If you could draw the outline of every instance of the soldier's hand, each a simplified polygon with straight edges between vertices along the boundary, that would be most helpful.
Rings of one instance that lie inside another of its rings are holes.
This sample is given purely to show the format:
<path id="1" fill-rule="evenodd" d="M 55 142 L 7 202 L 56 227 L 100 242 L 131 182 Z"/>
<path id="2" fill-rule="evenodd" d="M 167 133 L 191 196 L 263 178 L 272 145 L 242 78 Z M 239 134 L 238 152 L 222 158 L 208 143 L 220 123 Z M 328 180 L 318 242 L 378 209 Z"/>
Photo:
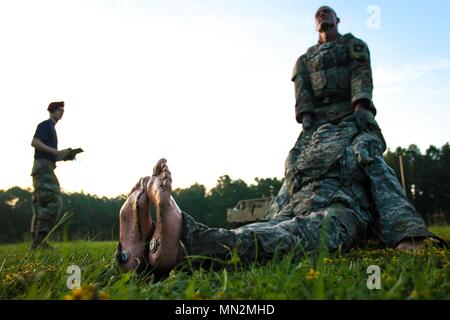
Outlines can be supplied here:
<path id="1" fill-rule="evenodd" d="M 74 156 L 74 155 L 71 148 L 67 148 L 69 149 L 66 149 L 58 151 L 58 156 L 57 154 L 58 159 L 66 161 L 69 160 L 73 160 Z"/>
<path id="2" fill-rule="evenodd" d="M 308 113 L 304 113 L 302 117 L 302 126 L 305 131 L 311 128 L 313 122 L 312 115 Z"/>
<path id="3" fill-rule="evenodd" d="M 75 159 L 76 155 L 76 154 L 72 148 L 67 149 L 69 150 L 69 152 L 64 159 L 64 161 L 71 161 Z"/>
<path id="4" fill-rule="evenodd" d="M 64 161 L 70 161 L 74 160 L 76 155 L 75 154 L 71 152 L 69 155 L 64 158 Z"/>
<path id="5" fill-rule="evenodd" d="M 355 110 L 354 114 L 355 122 L 359 130 L 363 131 L 367 131 L 368 130 L 370 125 L 374 123 L 375 123 L 374 116 L 371 111 L 369 111 L 365 109 L 360 109 L 357 111 Z"/>

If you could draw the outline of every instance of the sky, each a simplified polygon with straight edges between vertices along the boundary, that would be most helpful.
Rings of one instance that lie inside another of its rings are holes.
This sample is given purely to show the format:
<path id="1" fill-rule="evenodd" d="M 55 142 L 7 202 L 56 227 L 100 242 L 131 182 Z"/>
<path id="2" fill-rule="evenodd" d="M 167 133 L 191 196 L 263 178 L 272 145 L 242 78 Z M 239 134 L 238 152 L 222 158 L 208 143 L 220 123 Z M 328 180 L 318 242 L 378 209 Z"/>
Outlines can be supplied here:
<path id="1" fill-rule="evenodd" d="M 30 144 L 38 123 L 48 118 L 47 106 L 52 101 L 65 101 L 65 117 L 56 125 L 60 149 L 82 147 L 85 151 L 73 162 L 59 162 L 56 171 L 63 191 L 88 193 L 111 197 L 127 193 L 140 177 L 149 175 L 158 158 L 165 157 L 173 174 L 173 188 L 185 188 L 197 182 L 211 189 L 219 177 L 226 174 L 251 184 L 255 177 L 283 177 L 285 159 L 301 130 L 294 117 L 294 89 L 290 77 L 296 59 L 317 41 L 313 16 L 318 7 L 325 4 L 334 8 L 341 20 L 339 29 L 342 34 L 350 32 L 367 43 L 370 49 L 374 79 L 374 103 L 378 111 L 377 120 L 391 149 L 417 144 L 423 153 L 431 144 L 440 147 L 450 140 L 450 108 L 450 42 L 449 1 L 397 1 L 232 0 L 0 0 L 0 134 L 1 140 L 0 190 L 15 186 L 32 187 L 31 170 L 34 151 Z"/>

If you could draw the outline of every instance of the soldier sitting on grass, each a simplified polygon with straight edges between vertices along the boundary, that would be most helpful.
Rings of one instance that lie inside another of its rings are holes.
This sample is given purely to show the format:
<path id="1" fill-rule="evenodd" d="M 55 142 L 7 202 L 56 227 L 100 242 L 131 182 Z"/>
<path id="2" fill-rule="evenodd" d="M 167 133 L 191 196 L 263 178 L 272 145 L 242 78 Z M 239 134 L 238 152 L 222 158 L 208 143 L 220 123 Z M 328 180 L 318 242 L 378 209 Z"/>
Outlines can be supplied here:
<path id="1" fill-rule="evenodd" d="M 187 213 L 180 210 L 172 196 L 172 178 L 165 159 L 161 159 L 155 166 L 152 177 L 143 177 L 132 190 L 120 212 L 120 240 L 117 252 L 118 262 L 124 271 L 149 269 L 158 274 L 165 274 L 189 256 L 203 256 L 211 260 L 191 259 L 190 264 L 195 267 L 209 262 L 229 259 L 234 250 L 242 263 L 261 262 L 290 253 L 298 258 L 307 253 L 314 253 L 319 247 L 321 239 L 325 239 L 328 251 L 347 250 L 365 244 L 374 229 L 384 246 L 399 249 L 417 249 L 426 238 L 440 239 L 428 230 L 422 218 L 408 200 L 392 169 L 384 162 L 383 153 L 386 147 L 382 134 L 374 118 L 376 111 L 372 101 L 372 80 L 369 51 L 366 44 L 350 34 L 342 35 L 338 33 L 339 19 L 332 8 L 320 7 L 315 18 L 320 41 L 297 60 L 292 79 L 295 83 L 296 105 L 296 120 L 303 125 L 302 133 L 287 158 L 285 168 L 285 181 L 269 210 L 266 221 L 249 224 L 235 229 L 211 228 L 197 222 Z M 148 210 L 149 203 L 156 208 L 157 224 L 152 223 Z"/>

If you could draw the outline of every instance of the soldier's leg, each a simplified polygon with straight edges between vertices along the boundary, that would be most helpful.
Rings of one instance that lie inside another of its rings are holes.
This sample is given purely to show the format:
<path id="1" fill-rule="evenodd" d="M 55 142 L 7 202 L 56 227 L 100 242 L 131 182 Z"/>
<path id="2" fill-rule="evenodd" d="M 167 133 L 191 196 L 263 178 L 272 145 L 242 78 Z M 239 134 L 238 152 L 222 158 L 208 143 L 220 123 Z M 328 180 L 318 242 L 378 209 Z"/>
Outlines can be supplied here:
<path id="1" fill-rule="evenodd" d="M 315 126 L 307 130 L 302 130 L 294 146 L 290 151 L 285 161 L 285 179 L 286 185 L 289 195 L 293 194 L 299 190 L 300 182 L 299 184 L 300 179 L 299 174 L 297 167 L 297 161 L 302 148 L 310 142 L 313 133 L 315 129 Z"/>
<path id="2" fill-rule="evenodd" d="M 288 210 L 287 206 L 291 198 L 288 191 L 286 180 L 285 179 L 277 195 L 274 199 L 270 207 L 267 212 L 266 218 L 267 220 L 278 219 L 284 220 L 290 218 L 294 216 L 292 209 Z"/>
<path id="3" fill-rule="evenodd" d="M 34 222 L 34 232 L 36 233 L 43 232 L 48 233 L 53 227 L 59 215 L 62 203 L 60 194 L 52 192 L 40 190 L 34 193 L 37 197 L 38 200 L 34 204 L 35 215 Z"/>
<path id="4" fill-rule="evenodd" d="M 263 222 L 259 222 L 243 226 L 237 229 L 211 228 L 199 222 L 183 211 L 183 224 L 181 240 L 186 256 L 197 256 L 189 261 L 194 267 L 205 266 L 205 267 L 213 265 L 221 268 L 223 262 L 231 258 L 234 250 L 236 250 L 241 262 L 246 263 L 262 259 L 258 251 L 258 245 L 259 241 L 253 230 L 269 230 L 281 221 L 271 220 Z M 291 242 L 286 232 L 284 232 L 268 239 L 273 242 L 277 239 L 282 242 L 283 237 L 287 239 L 283 243 Z"/>
<path id="5" fill-rule="evenodd" d="M 147 197 L 156 210 L 157 220 L 155 228 L 151 233 L 151 239 L 149 239 L 145 246 L 148 250 L 148 263 L 151 269 L 157 273 L 166 273 L 177 264 L 183 260 L 185 254 L 192 254 L 188 251 L 184 251 L 186 245 L 182 242 L 189 243 L 188 247 L 191 247 L 192 234 L 201 234 L 200 238 L 209 238 L 208 233 L 213 234 L 216 240 L 222 242 L 220 247 L 221 251 L 228 243 L 226 239 L 221 237 L 221 229 L 217 232 L 197 222 L 187 214 L 182 213 L 175 201 L 171 196 L 172 181 L 170 172 L 164 159 L 161 159 L 155 167 L 153 175 L 148 179 L 147 186 Z M 121 211 L 121 217 L 127 217 L 136 216 L 135 223 L 129 223 L 128 219 L 120 219 L 120 229 L 125 231 L 121 236 L 121 240 L 127 238 L 127 248 L 141 247 L 138 245 L 143 242 L 144 236 L 140 237 L 133 237 L 134 231 L 139 231 L 137 227 L 149 219 L 145 217 L 145 205 L 139 201 L 138 197 L 131 197 L 131 200 L 126 203 Z M 268 226 L 278 223 L 274 221 L 243 227 L 237 233 L 241 232 L 248 233 L 247 229 L 256 228 L 260 229 L 266 225 Z M 124 256 L 123 246 L 119 245 L 117 255 L 119 258 Z M 216 255 L 213 251 L 201 250 L 202 255 L 209 255 L 210 257 Z M 135 187 L 133 190 L 139 193 L 139 188 Z M 127 262 L 119 260 L 122 265 Z M 129 202 L 134 205 L 126 205 Z M 125 216 L 124 211 L 129 212 Z M 144 210 L 138 209 L 142 206 Z M 138 253 L 142 251 L 134 250 Z M 126 271 L 131 270 L 128 267 Z M 290 215 L 286 213 L 284 216 Z M 203 242 L 204 239 L 199 239 Z"/>
<path id="6" fill-rule="evenodd" d="M 187 214 L 183 214 L 184 219 L 183 226 L 182 241 L 189 256 L 200 256 L 223 260 L 229 259 L 234 251 L 238 254 L 241 262 L 245 264 L 258 261 L 263 262 L 278 256 L 293 252 L 295 259 L 306 253 L 311 253 L 317 250 L 323 240 L 330 253 L 340 248 L 347 250 L 359 244 L 366 236 L 367 222 L 362 220 L 351 210 L 336 204 L 318 211 L 312 212 L 307 216 L 297 217 L 283 221 L 271 220 L 266 222 L 252 224 L 232 230 L 217 228 L 210 228 L 198 223 Z M 192 263 L 195 267 L 204 263 L 208 265 L 212 262 L 207 259 L 196 259 Z"/>
<path id="7" fill-rule="evenodd" d="M 191 256 L 190 262 L 196 267 L 206 261 L 226 260 L 232 256 L 234 250 L 243 264 L 255 261 L 264 261 L 293 251 L 297 257 L 304 252 L 312 252 L 319 247 L 322 234 L 328 250 L 334 251 L 341 247 L 346 251 L 365 238 L 367 222 L 363 221 L 351 210 L 337 204 L 312 212 L 306 216 L 285 219 L 293 214 L 288 212 L 281 214 L 279 219 L 247 225 L 243 227 L 231 230 L 219 228 L 210 228 L 196 221 L 186 213 L 182 213 L 171 196 L 171 176 L 166 164 L 160 161 L 157 166 L 157 171 L 149 182 L 147 190 L 149 199 L 155 207 L 157 212 L 157 225 L 149 244 L 149 265 L 156 272 L 167 272 L 177 264 L 183 261 L 186 256 Z M 290 204 L 282 209 L 288 211 L 293 210 Z M 199 260 L 199 256 L 206 258 Z"/>
<path id="8" fill-rule="evenodd" d="M 35 247 L 39 245 L 54 225 L 59 215 L 62 205 L 59 183 L 53 171 L 47 170 L 41 170 L 33 175 L 33 183 L 34 189 L 32 201 L 33 216 L 32 221 L 32 233 L 34 238 L 32 247 Z"/>
<path id="9" fill-rule="evenodd" d="M 300 153 L 302 141 L 303 141 L 305 136 L 304 132 L 301 132 L 294 146 L 290 151 L 285 161 L 285 182 L 289 192 L 291 194 L 295 193 L 294 186 L 297 179 L 296 174 L 297 174 L 296 165 L 297 160 Z"/>
<path id="10" fill-rule="evenodd" d="M 172 187 L 171 174 L 164 159 L 160 159 L 154 168 L 152 176 L 143 178 L 133 189 L 120 212 L 120 240 L 116 253 L 117 259 L 123 271 L 128 271 L 135 269 L 138 273 L 146 269 L 159 274 L 166 273 L 183 259 L 183 254 L 180 239 L 183 219 L 181 211 L 171 195 Z M 156 224 L 152 223 L 148 209 L 149 202 L 156 211 Z M 141 263 L 145 259 L 145 265 Z"/>
<path id="11" fill-rule="evenodd" d="M 422 217 L 415 209 L 412 204 L 407 198 L 405 193 L 393 170 L 388 166 L 383 157 L 382 152 L 384 144 L 379 138 L 372 134 L 365 133 L 358 136 L 352 145 L 354 152 L 359 163 L 364 170 L 369 180 L 371 194 L 379 221 L 381 232 L 382 241 L 389 247 L 394 247 L 406 239 L 421 239 L 429 237 L 440 239 L 428 230 Z"/>
<path id="12" fill-rule="evenodd" d="M 149 199 L 146 190 L 146 186 L 150 177 L 145 177 L 140 179 L 138 183 L 133 187 L 125 202 L 120 209 L 119 220 L 120 227 L 119 232 L 119 241 L 116 252 L 116 258 L 120 268 L 125 272 L 134 270 L 138 273 L 143 272 L 147 266 L 148 254 L 148 244 L 154 231 L 154 225 L 148 210 Z"/>
<path id="13" fill-rule="evenodd" d="M 155 272 L 165 273 L 174 267 L 173 266 L 183 259 L 183 253 L 180 244 L 180 240 L 182 229 L 182 223 L 183 219 L 181 211 L 171 194 L 172 192 L 172 177 L 165 159 L 160 159 L 153 170 L 153 174 L 147 185 L 147 193 L 149 198 L 155 209 L 157 221 L 154 234 L 152 235 L 149 246 L 149 263 Z"/>

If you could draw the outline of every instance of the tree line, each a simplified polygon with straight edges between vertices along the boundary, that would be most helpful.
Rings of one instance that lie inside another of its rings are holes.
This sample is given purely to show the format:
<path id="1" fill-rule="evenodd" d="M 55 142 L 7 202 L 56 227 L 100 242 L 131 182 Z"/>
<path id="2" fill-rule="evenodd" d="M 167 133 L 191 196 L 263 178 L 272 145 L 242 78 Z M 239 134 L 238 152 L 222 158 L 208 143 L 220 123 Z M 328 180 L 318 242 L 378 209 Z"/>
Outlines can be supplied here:
<path id="1" fill-rule="evenodd" d="M 400 168 L 400 156 L 402 158 L 407 196 L 422 215 L 428 224 L 450 224 L 450 147 L 448 142 L 440 148 L 431 145 L 423 155 L 417 145 L 411 145 L 406 149 L 399 147 L 394 151 L 388 150 L 385 154 L 385 160 L 394 170 L 398 178 L 401 179 Z"/>
<path id="2" fill-rule="evenodd" d="M 400 147 L 393 151 L 389 150 L 385 153 L 385 159 L 401 180 L 399 155 L 402 156 L 407 195 L 428 224 L 450 223 L 450 148 L 448 143 L 441 148 L 430 146 L 423 155 L 415 144 L 405 149 Z M 193 216 L 196 220 L 212 227 L 231 227 L 226 220 L 226 210 L 235 206 L 239 200 L 267 197 L 274 195 L 279 191 L 283 182 L 282 178 L 255 178 L 254 182 L 249 185 L 241 179 L 234 180 L 228 175 L 223 175 L 217 181 L 216 185 L 208 192 L 204 185 L 196 183 L 187 188 L 174 190 L 173 195 L 182 210 Z M 126 195 L 110 198 L 87 194 L 82 193 L 62 193 L 63 203 L 62 213 L 67 212 L 73 213 L 72 217 L 56 232 L 54 238 L 58 240 L 74 240 L 79 239 L 102 240 L 118 240 L 119 224 L 118 217 L 119 211 L 126 198 Z M 0 243 L 6 243 L 23 241 L 30 238 L 29 231 L 32 213 L 31 206 L 32 190 L 15 187 L 6 190 L 0 190 Z"/>
<path id="3" fill-rule="evenodd" d="M 208 192 L 205 186 L 197 183 L 185 189 L 175 189 L 173 195 L 180 207 L 191 215 L 197 220 L 208 225 L 218 227 L 230 227 L 226 221 L 226 209 L 234 207 L 239 200 L 263 197 L 267 197 L 278 191 L 282 183 L 281 179 L 273 178 L 255 179 L 255 184 L 247 185 L 242 179 L 232 180 L 227 174 L 219 178 L 215 187 Z M 61 211 L 61 215 L 66 212 L 72 213 L 70 219 L 58 230 L 54 234 L 53 238 L 57 240 L 75 240 L 79 239 L 102 240 L 117 240 L 119 233 L 119 211 L 126 198 L 126 194 L 114 198 L 100 197 L 95 195 L 80 193 L 62 193 L 63 206 Z M 30 239 L 29 232 L 32 214 L 31 204 L 32 190 L 15 187 L 6 190 L 0 190 L 0 243 L 6 243 L 22 241 Z"/>

